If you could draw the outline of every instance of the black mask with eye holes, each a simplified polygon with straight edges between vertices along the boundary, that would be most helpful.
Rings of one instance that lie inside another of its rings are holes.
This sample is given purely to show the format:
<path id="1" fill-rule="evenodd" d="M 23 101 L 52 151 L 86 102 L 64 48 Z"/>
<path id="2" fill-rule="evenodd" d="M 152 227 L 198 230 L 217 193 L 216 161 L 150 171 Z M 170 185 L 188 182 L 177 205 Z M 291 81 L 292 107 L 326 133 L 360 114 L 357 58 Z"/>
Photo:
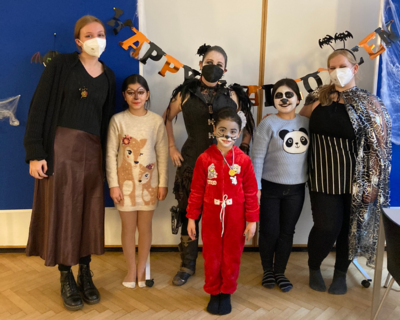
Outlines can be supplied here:
<path id="1" fill-rule="evenodd" d="M 280 99 L 280 101 L 282 104 L 281 108 L 282 107 L 286 107 L 290 99 L 294 97 L 294 93 L 291 91 L 287 91 L 283 94 L 286 96 L 284 97 L 282 92 L 277 92 L 275 95 L 274 99 Z"/>
<path id="2" fill-rule="evenodd" d="M 220 68 L 220 67 L 216 65 L 210 64 L 211 65 L 207 65 L 203 66 L 202 71 L 201 69 L 202 75 L 206 81 L 213 83 L 216 82 L 221 79 L 222 75 L 223 77 L 224 70 Z"/>

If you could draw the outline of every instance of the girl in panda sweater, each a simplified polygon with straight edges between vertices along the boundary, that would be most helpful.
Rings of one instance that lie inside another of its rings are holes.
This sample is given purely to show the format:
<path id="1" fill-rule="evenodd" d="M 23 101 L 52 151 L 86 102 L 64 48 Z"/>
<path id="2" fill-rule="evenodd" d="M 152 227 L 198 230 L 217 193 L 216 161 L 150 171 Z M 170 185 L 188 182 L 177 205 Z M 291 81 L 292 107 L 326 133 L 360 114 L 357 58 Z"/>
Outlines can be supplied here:
<path id="1" fill-rule="evenodd" d="M 308 128 L 308 118 L 296 114 L 295 110 L 301 99 L 300 91 L 296 82 L 291 79 L 282 79 L 274 85 L 272 93 L 274 105 L 278 112 L 265 118 L 258 126 L 254 139 L 252 150 L 252 159 L 258 186 L 258 198 L 260 205 L 260 221 L 259 246 L 264 274 L 261 285 L 272 290 L 276 283 L 283 292 L 289 292 L 294 286 L 284 275 L 287 263 L 291 252 L 295 227 L 303 207 L 305 191 L 305 183 L 307 179 L 307 150 L 309 145 Z"/>

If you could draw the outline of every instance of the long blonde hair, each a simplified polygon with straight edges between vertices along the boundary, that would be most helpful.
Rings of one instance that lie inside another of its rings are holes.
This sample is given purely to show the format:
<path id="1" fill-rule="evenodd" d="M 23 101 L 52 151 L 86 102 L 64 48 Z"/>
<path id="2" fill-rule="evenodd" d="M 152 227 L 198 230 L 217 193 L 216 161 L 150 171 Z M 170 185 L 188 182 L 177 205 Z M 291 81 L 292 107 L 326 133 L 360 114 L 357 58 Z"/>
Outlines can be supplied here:
<path id="1" fill-rule="evenodd" d="M 331 83 L 332 84 L 322 86 L 319 90 L 319 99 L 320 103 L 322 106 L 326 106 L 332 104 L 333 100 L 332 99 L 331 94 L 336 91 L 335 86 L 335 85 Z M 327 66 L 329 69 L 329 64 L 330 60 L 339 55 L 341 55 L 345 56 L 350 63 L 354 66 L 358 63 L 356 61 L 354 56 L 348 51 L 347 50 L 339 49 L 340 50 L 336 50 L 330 54 L 327 60 Z"/>

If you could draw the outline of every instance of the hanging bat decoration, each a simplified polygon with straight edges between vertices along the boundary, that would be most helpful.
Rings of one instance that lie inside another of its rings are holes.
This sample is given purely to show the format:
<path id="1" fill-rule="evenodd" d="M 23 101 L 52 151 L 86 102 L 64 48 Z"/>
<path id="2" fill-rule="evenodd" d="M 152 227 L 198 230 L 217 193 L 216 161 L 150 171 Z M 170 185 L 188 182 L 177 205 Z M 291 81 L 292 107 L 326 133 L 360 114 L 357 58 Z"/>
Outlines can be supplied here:
<path id="1" fill-rule="evenodd" d="M 116 22 L 120 22 L 119 17 L 123 14 L 123 10 L 114 7 L 113 9 L 115 13 L 113 18 L 107 22 L 107 24 L 113 27 L 115 26 Z"/>
<path id="2" fill-rule="evenodd" d="M 349 38 L 353 38 L 353 35 L 348 31 L 346 31 L 342 33 L 337 33 L 336 32 L 335 37 L 334 39 L 336 44 L 336 41 L 342 41 L 345 49 L 345 41 Z"/>
<path id="3" fill-rule="evenodd" d="M 41 57 L 40 52 L 36 52 L 31 58 L 31 63 L 42 63 L 45 67 L 52 61 L 52 57 L 53 58 L 59 54 L 59 52 L 51 50 L 49 50 L 43 57 L 42 55 Z"/>
<path id="4" fill-rule="evenodd" d="M 131 19 L 128 19 L 122 23 L 119 18 L 123 13 L 123 10 L 122 10 L 118 8 L 113 8 L 113 9 L 115 13 L 113 18 L 107 22 L 107 24 L 113 27 L 115 27 L 113 30 L 114 34 L 117 35 L 121 29 L 125 27 L 129 27 L 132 28 L 133 24 Z"/>
<path id="5" fill-rule="evenodd" d="M 324 38 L 320 39 L 319 40 L 318 42 L 321 49 L 324 45 L 328 45 L 331 46 L 332 49 L 335 50 L 331 44 L 335 39 L 331 36 L 330 35 L 326 35 Z"/>
<path id="6" fill-rule="evenodd" d="M 133 26 L 132 20 L 131 19 L 127 19 L 124 23 L 117 22 L 120 24 L 115 28 L 114 27 L 113 31 L 116 36 L 122 28 L 127 27 L 132 28 Z"/>

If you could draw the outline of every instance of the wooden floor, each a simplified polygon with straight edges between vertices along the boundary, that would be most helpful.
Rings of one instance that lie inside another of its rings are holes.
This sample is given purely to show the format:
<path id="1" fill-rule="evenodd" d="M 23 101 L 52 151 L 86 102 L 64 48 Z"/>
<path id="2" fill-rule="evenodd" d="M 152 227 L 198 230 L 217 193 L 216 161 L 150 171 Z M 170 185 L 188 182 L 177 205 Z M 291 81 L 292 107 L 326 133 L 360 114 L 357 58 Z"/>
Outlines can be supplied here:
<path id="1" fill-rule="evenodd" d="M 203 290 L 204 277 L 203 260 L 200 253 L 197 272 L 184 287 L 175 287 L 170 283 L 179 263 L 179 253 L 151 253 L 152 275 L 156 281 L 154 287 L 129 289 L 122 286 L 121 282 L 126 272 L 126 264 L 122 253 L 107 253 L 102 256 L 93 256 L 91 265 L 94 275 L 94 281 L 101 294 L 101 303 L 92 306 L 86 305 L 81 311 L 69 312 L 64 309 L 60 295 L 59 274 L 57 268 L 45 267 L 42 260 L 36 257 L 27 258 L 24 254 L 9 253 L 0 255 L 0 319 L 173 319 L 206 319 L 219 318 L 206 313 L 205 308 L 209 297 Z M 259 253 L 244 253 L 238 283 L 238 290 L 232 297 L 233 312 L 221 319 L 294 319 L 298 320 L 325 319 L 352 319 L 369 320 L 372 288 L 366 289 L 361 286 L 362 275 L 351 265 L 348 277 L 348 294 L 341 296 L 336 296 L 311 290 L 308 285 L 307 253 L 294 252 L 291 256 L 286 274 L 294 285 L 294 289 L 288 293 L 282 293 L 276 288 L 271 290 L 261 287 L 261 269 Z M 400 320 L 400 293 L 391 291 L 378 319 Z M 322 270 L 327 286 L 331 283 L 333 271 L 334 253 L 324 261 Z M 372 269 L 365 269 L 372 275 Z M 74 266 L 74 274 L 78 271 Z M 365 260 L 359 259 L 360 264 Z"/>

